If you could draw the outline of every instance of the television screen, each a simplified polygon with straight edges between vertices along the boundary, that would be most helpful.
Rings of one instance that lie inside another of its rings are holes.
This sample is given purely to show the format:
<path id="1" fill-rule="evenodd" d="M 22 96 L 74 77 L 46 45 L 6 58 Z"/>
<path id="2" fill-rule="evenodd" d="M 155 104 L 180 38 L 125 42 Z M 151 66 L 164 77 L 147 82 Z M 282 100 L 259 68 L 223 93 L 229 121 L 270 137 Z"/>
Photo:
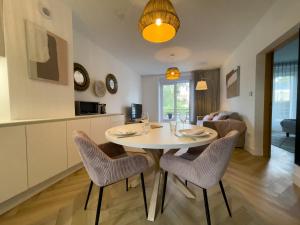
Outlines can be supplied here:
<path id="1" fill-rule="evenodd" d="M 142 104 L 132 104 L 131 107 L 131 118 L 132 120 L 139 119 L 142 117 Z"/>

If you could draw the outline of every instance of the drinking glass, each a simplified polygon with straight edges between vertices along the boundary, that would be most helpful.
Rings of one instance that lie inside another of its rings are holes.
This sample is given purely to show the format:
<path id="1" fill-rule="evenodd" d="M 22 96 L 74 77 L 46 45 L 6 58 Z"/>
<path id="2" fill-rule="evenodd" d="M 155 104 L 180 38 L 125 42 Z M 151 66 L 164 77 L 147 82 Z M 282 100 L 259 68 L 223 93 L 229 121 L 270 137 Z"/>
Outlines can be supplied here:
<path id="1" fill-rule="evenodd" d="M 170 128 L 171 133 L 175 135 L 177 130 L 177 122 L 175 121 L 171 121 L 169 122 Z"/>
<path id="2" fill-rule="evenodd" d="M 144 128 L 144 133 L 148 133 L 150 129 L 149 115 L 146 111 L 145 114 L 143 111 L 142 115 L 141 120 L 144 125 L 143 130 Z"/>

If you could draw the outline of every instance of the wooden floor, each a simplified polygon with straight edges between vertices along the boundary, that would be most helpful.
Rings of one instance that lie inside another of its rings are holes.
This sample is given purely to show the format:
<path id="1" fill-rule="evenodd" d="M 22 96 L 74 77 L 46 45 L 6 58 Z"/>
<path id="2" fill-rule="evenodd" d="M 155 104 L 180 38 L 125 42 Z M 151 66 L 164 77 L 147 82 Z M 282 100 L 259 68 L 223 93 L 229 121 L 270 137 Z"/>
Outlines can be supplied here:
<path id="1" fill-rule="evenodd" d="M 271 160 L 252 156 L 244 150 L 235 150 L 229 167 L 223 181 L 229 202 L 233 212 L 233 218 L 229 217 L 218 186 L 211 188 L 208 192 L 212 220 L 212 224 L 239 225 L 260 225 L 267 224 L 290 225 L 300 224 L 300 189 L 293 185 L 292 181 L 293 163 L 293 154 L 273 147 Z M 88 187 L 89 180 L 85 171 L 80 170 L 27 201 L 4 215 L 0 216 L 0 225 L 90 225 L 94 224 L 95 211 L 97 202 L 97 194 L 98 188 L 94 189 L 87 212 L 82 209 Z M 126 194 L 125 187 L 125 182 L 121 182 L 105 189 L 101 214 L 101 225 L 142 225 L 146 224 L 165 225 L 179 225 L 206 224 L 204 205 L 201 190 L 188 184 L 197 196 L 196 200 L 187 199 L 179 192 L 169 179 L 166 197 L 165 212 L 161 216 L 159 212 L 155 223 L 146 221 L 144 211 L 141 187 L 131 188 Z M 148 203 L 150 196 L 153 176 L 149 173 L 146 177 Z"/>

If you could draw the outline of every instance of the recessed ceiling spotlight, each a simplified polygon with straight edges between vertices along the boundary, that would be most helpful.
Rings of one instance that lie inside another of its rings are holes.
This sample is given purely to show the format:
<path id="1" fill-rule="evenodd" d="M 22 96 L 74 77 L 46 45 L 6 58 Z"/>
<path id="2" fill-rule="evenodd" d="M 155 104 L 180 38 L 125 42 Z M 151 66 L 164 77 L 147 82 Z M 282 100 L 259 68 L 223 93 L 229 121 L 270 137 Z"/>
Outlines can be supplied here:
<path id="1" fill-rule="evenodd" d="M 200 64 L 198 65 L 202 65 L 203 66 L 208 64 L 207 61 L 202 61 L 198 63 Z"/>
<path id="2" fill-rule="evenodd" d="M 42 16 L 47 19 L 52 19 L 52 15 L 51 11 L 44 3 L 40 2 L 39 3 L 39 10 Z"/>

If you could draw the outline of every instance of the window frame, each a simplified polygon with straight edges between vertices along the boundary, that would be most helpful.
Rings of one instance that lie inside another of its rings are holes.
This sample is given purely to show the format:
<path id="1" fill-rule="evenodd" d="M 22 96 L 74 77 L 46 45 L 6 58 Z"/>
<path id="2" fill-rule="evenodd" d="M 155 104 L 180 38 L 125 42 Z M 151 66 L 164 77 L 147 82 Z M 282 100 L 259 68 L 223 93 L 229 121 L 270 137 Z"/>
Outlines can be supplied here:
<path id="1" fill-rule="evenodd" d="M 191 122 L 193 117 L 194 111 L 193 113 L 194 103 L 194 83 L 191 72 L 186 74 L 180 77 L 180 79 L 171 81 L 172 80 L 166 80 L 164 77 L 160 79 L 159 84 L 159 120 L 160 122 L 164 122 L 175 121 L 176 119 L 176 115 L 177 101 L 176 102 L 177 85 L 175 84 L 182 83 L 189 83 L 189 114 L 190 122 Z M 163 86 L 165 85 L 175 85 L 174 88 L 174 116 L 175 114 L 174 119 L 170 120 L 165 120 L 163 117 Z"/>

